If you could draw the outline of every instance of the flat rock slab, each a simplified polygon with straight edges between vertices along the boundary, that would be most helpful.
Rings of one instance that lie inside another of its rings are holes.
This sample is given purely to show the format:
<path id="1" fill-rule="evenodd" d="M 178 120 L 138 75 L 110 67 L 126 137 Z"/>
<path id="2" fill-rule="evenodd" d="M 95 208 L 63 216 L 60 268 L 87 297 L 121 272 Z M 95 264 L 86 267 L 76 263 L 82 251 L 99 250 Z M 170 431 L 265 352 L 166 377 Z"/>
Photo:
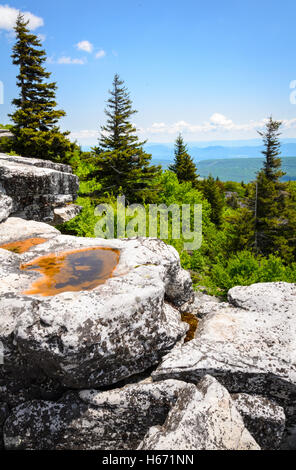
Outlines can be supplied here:
<path id="1" fill-rule="evenodd" d="M 181 390 L 188 387 L 186 383 L 170 380 L 157 383 L 141 383 L 127 386 L 123 388 L 102 392 L 95 390 L 84 390 L 78 393 L 68 393 L 58 402 L 40 401 L 34 400 L 23 404 L 14 409 L 5 423 L 4 438 L 6 449 L 61 450 L 125 450 L 136 449 L 151 426 L 163 424 L 170 410 L 176 401 Z"/>
<path id="2" fill-rule="evenodd" d="M 283 408 L 261 396 L 244 394 L 233 394 L 232 398 L 237 409 L 243 418 L 246 427 L 250 432 L 260 446 L 262 450 L 278 450 L 281 444 L 285 428 L 286 420 L 285 414 Z"/>
<path id="3" fill-rule="evenodd" d="M 189 385 L 181 391 L 175 404 L 172 408 L 163 426 L 156 426 L 151 428 L 137 450 L 261 450 L 245 426 L 243 420 L 227 390 L 212 377 L 206 376 L 196 385 Z"/>
<path id="4" fill-rule="evenodd" d="M 5 365 L 14 369 L 18 354 L 26 364 L 34 369 L 38 368 L 49 377 L 55 379 L 63 386 L 73 388 L 86 388 L 108 386 L 153 366 L 179 342 L 183 341 L 189 326 L 181 320 L 179 311 L 175 308 L 190 300 L 193 296 L 191 280 L 189 274 L 181 269 L 179 257 L 175 249 L 156 239 L 112 240 L 78 238 L 68 236 L 58 235 L 20 255 L 0 249 L 0 299 L 2 314 L 2 321 L 0 327 L 0 338 L 5 348 Z M 32 282 L 40 278 L 39 272 L 19 270 L 19 266 L 36 258 L 51 253 L 58 253 L 90 247 L 105 247 L 117 249 L 120 253 L 120 259 L 113 276 L 103 284 L 90 291 L 66 292 L 50 297 L 21 294 L 31 287 Z"/>
<path id="5" fill-rule="evenodd" d="M 0 190 L 4 195 L 8 196 L 12 199 L 13 203 L 8 215 L 14 215 L 29 220 L 42 221 L 52 223 L 54 219 L 54 209 L 63 206 L 68 203 L 72 203 L 76 199 L 79 186 L 78 177 L 72 174 L 71 166 L 54 163 L 49 161 L 11 156 L 4 154 L 0 154 Z"/>
<path id="6" fill-rule="evenodd" d="M 214 375 L 232 393 L 244 393 L 257 394 L 276 399 L 280 404 L 288 405 L 296 400 L 296 284 L 291 284 L 279 282 L 258 284 L 247 287 L 237 287 L 230 290 L 228 300 L 237 306 L 217 304 L 212 313 L 208 313 L 201 321 L 194 340 L 171 352 L 165 357 L 156 371 L 152 374 L 154 380 L 173 378 L 195 383 L 206 374 Z"/>

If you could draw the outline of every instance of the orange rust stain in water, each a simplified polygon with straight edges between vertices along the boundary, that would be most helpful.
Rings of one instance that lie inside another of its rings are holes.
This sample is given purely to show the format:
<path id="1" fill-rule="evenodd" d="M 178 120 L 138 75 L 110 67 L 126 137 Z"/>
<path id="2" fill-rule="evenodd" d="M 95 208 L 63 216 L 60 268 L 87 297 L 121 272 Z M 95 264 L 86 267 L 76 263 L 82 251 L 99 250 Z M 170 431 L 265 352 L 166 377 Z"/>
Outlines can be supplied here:
<path id="1" fill-rule="evenodd" d="M 40 257 L 28 263 L 21 265 L 21 270 L 34 270 L 41 273 L 43 277 L 34 282 L 28 291 L 23 292 L 23 294 L 30 295 L 39 294 L 43 296 L 52 296 L 63 292 L 89 290 L 93 289 L 110 278 L 119 260 L 119 251 L 114 249 L 94 247 L 57 254 L 52 253 L 48 255 Z"/>
<path id="2" fill-rule="evenodd" d="M 28 238 L 28 239 L 12 242 L 0 246 L 0 248 L 19 254 L 21 254 L 26 252 L 32 247 L 46 242 L 49 239 L 43 238 Z"/>
<path id="3" fill-rule="evenodd" d="M 197 330 L 198 324 L 198 320 L 196 316 L 190 313 L 183 313 L 181 316 L 182 321 L 183 321 L 189 324 L 190 327 L 187 333 L 186 337 L 184 341 L 185 343 L 190 341 L 194 339 L 196 330 Z"/>

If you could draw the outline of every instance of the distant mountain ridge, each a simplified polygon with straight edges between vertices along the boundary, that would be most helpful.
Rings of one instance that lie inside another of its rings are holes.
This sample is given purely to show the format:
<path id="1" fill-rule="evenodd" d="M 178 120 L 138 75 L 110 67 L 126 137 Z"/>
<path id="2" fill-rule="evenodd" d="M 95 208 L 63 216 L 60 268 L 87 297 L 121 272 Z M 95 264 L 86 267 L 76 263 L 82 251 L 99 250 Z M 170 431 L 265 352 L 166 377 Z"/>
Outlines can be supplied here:
<path id="1" fill-rule="evenodd" d="M 257 173 L 262 167 L 262 158 L 229 158 L 225 159 L 216 159 L 200 161 L 197 166 L 201 178 L 205 178 L 211 175 L 216 178 L 217 176 L 222 181 L 234 181 L 239 182 L 243 181 L 247 183 L 255 179 Z M 296 157 L 284 157 L 282 160 L 282 169 L 286 174 L 282 179 L 282 181 L 296 180 Z"/>
<path id="2" fill-rule="evenodd" d="M 190 154 L 196 162 L 204 160 L 213 159 L 240 158 L 261 158 L 262 145 L 259 139 L 257 145 L 252 144 L 248 145 L 235 146 L 231 145 L 211 145 L 204 147 L 198 146 L 192 143 L 188 144 L 188 149 Z M 167 163 L 172 161 L 174 157 L 174 148 L 173 144 L 148 144 L 144 147 L 147 152 L 152 154 L 153 161 L 161 162 L 162 161 Z M 283 142 L 281 147 L 282 157 L 292 157 L 296 156 L 296 138 L 294 142 Z"/>
<path id="3" fill-rule="evenodd" d="M 262 167 L 263 156 L 260 151 L 264 150 L 260 139 L 252 139 L 250 140 L 224 141 L 208 142 L 192 142 L 188 143 L 188 149 L 196 164 L 201 177 L 206 177 L 210 174 L 223 180 L 242 181 L 248 182 L 254 179 L 257 171 Z M 296 180 L 296 139 L 291 138 L 289 139 L 282 139 L 281 152 L 281 156 L 283 160 L 283 169 L 287 174 L 282 180 Z M 149 143 L 145 145 L 145 150 L 152 155 L 152 163 L 157 164 L 161 164 L 164 169 L 168 168 L 169 164 L 174 160 L 174 143 L 163 144 L 161 143 Z M 85 151 L 90 150 L 90 147 L 82 147 Z"/>

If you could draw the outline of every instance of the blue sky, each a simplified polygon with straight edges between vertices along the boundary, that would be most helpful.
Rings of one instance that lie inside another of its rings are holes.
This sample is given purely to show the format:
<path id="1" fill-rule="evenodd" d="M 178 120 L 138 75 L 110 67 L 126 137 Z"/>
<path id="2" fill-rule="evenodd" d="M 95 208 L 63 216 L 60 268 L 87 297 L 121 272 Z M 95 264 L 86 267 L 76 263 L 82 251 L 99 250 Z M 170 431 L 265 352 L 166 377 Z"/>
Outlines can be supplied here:
<path id="1" fill-rule="evenodd" d="M 187 142 L 256 138 L 256 129 L 262 127 L 265 118 L 271 114 L 275 118 L 283 121 L 283 136 L 296 138 L 296 99 L 290 84 L 296 77 L 295 42 L 294 33 L 295 29 L 296 1 L 255 0 L 213 0 L 207 3 L 199 0 L 114 0 L 110 2 L 95 0 L 56 0 L 46 1 L 34 0 L 12 1 L 3 4 L 0 0 L 0 52 L 1 56 L 0 79 L 4 84 L 4 104 L 0 105 L 0 123 L 8 122 L 7 113 L 11 111 L 10 101 L 18 93 L 15 85 L 16 67 L 11 65 L 10 55 L 14 40 L 12 29 L 16 9 L 28 13 L 33 31 L 41 37 L 48 56 L 47 67 L 59 87 L 57 95 L 59 106 L 68 113 L 62 122 L 62 128 L 70 130 L 82 145 L 95 144 L 99 127 L 104 123 L 104 107 L 114 74 L 119 73 L 126 83 L 138 113 L 134 118 L 140 137 L 148 138 L 150 142 L 172 142 L 180 130 Z"/>

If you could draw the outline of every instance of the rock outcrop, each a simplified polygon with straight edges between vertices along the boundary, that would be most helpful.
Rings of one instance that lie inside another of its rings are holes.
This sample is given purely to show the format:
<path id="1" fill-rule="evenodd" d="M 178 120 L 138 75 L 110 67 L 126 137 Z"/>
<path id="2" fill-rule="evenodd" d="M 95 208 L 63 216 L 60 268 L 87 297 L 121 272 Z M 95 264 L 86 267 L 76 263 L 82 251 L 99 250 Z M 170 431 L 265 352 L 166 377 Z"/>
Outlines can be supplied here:
<path id="1" fill-rule="evenodd" d="M 286 420 L 285 414 L 283 408 L 261 396 L 244 394 L 233 394 L 232 398 L 237 409 L 243 418 L 246 427 L 260 446 L 262 450 L 274 450 L 279 449 L 282 441 Z"/>
<path id="2" fill-rule="evenodd" d="M 76 200 L 79 183 L 77 176 L 73 175 L 70 166 L 47 161 L 0 154 L 0 202 L 2 210 L 0 212 L 0 221 L 4 220 L 10 215 L 20 217 L 24 219 L 40 221 L 55 224 L 57 220 L 61 220 L 60 209 L 70 203 Z M 80 210 L 79 206 L 72 207 L 68 212 L 68 216 L 61 219 L 66 221 L 78 214 Z"/>
<path id="3" fill-rule="evenodd" d="M 15 450 L 27 449 L 48 450 L 52 449 L 65 450 L 113 450 L 148 449 L 183 450 L 190 449 L 241 450 L 260 449 L 247 429 L 228 392 L 213 378 L 207 375 L 197 386 L 179 381 L 170 380 L 154 383 L 148 381 L 105 392 L 94 390 L 86 390 L 66 393 L 58 402 L 40 401 L 36 400 L 27 402 L 15 408 L 6 421 L 4 429 L 4 440 L 6 449 Z"/>
<path id="4" fill-rule="evenodd" d="M 20 354 L 26 364 L 33 368 L 38 368 L 49 377 L 66 387 L 79 388 L 101 387 L 113 384 L 158 364 L 162 356 L 166 354 L 180 341 L 184 339 L 188 328 L 187 324 L 181 321 L 180 313 L 173 305 L 177 306 L 192 299 L 193 293 L 189 274 L 181 269 L 178 254 L 174 249 L 155 239 L 115 240 L 90 239 L 58 235 L 20 255 L 0 249 L 0 301 L 2 309 L 2 322 L 0 326 L 0 338 L 5 348 L 5 366 L 15 368 L 15 358 Z M 65 252 L 90 247 L 106 247 L 120 250 L 120 260 L 112 277 L 91 291 L 67 292 L 50 297 L 23 294 L 40 275 L 35 271 L 20 270 L 19 266 L 45 254 Z M 25 221 L 24 230 L 28 233 Z"/>
<path id="5" fill-rule="evenodd" d="M 151 426 L 163 424 L 169 411 L 176 401 L 180 391 L 189 386 L 183 382 L 167 380 L 156 384 L 150 383 L 141 383 L 127 386 L 123 388 L 102 392 L 95 390 L 84 390 L 76 393 L 70 392 L 63 396 L 58 402 L 40 401 L 35 400 L 23 404 L 15 408 L 7 420 L 5 426 L 4 437 L 6 449 L 30 449 L 47 450 L 51 449 L 68 450 L 123 450 L 136 449 Z"/>
<path id="6" fill-rule="evenodd" d="M 243 393 L 258 394 L 277 400 L 280 404 L 287 405 L 295 400 L 296 386 L 296 288 L 295 284 L 279 283 L 264 283 L 246 287 L 237 287 L 230 290 L 229 295 L 230 305 L 218 304 L 213 313 L 209 313 L 200 321 L 199 326 L 195 339 L 182 347 L 172 351 L 164 358 L 161 364 L 153 374 L 154 381 L 172 378 L 195 383 L 206 374 L 214 375 L 231 393 Z"/>
<path id="7" fill-rule="evenodd" d="M 268 283 L 230 289 L 227 303 L 198 292 L 194 297 L 189 273 L 181 268 L 179 256 L 175 249 L 158 240 L 149 238 L 108 240 L 65 236 L 53 227 L 40 221 L 56 224 L 63 223 L 76 215 L 78 209 L 74 204 L 79 182 L 66 165 L 0 154 L 0 366 L 0 448 L 4 445 L 6 449 L 121 449 L 172 450 L 296 448 L 296 284 Z M 103 271 L 101 282 L 94 285 L 89 282 L 104 262 L 93 257 L 97 249 L 115 256 L 108 271 Z M 199 320 L 194 339 L 184 344 L 189 325 L 181 320 L 181 313 Z M 92 261 L 89 265 L 65 263 L 69 254 L 86 253 Z M 48 287 L 52 280 L 48 273 L 52 273 L 57 290 Z M 77 282 L 86 272 L 87 284 Z M 58 276 L 63 268 L 67 279 Z M 37 283 L 48 288 L 36 290 Z"/>
<path id="8" fill-rule="evenodd" d="M 147 434 L 138 449 L 143 450 L 216 450 L 261 450 L 245 426 L 243 420 L 227 390 L 218 383 L 213 377 L 205 376 L 196 386 L 188 384 L 180 393 L 163 426 L 152 427 Z"/>

